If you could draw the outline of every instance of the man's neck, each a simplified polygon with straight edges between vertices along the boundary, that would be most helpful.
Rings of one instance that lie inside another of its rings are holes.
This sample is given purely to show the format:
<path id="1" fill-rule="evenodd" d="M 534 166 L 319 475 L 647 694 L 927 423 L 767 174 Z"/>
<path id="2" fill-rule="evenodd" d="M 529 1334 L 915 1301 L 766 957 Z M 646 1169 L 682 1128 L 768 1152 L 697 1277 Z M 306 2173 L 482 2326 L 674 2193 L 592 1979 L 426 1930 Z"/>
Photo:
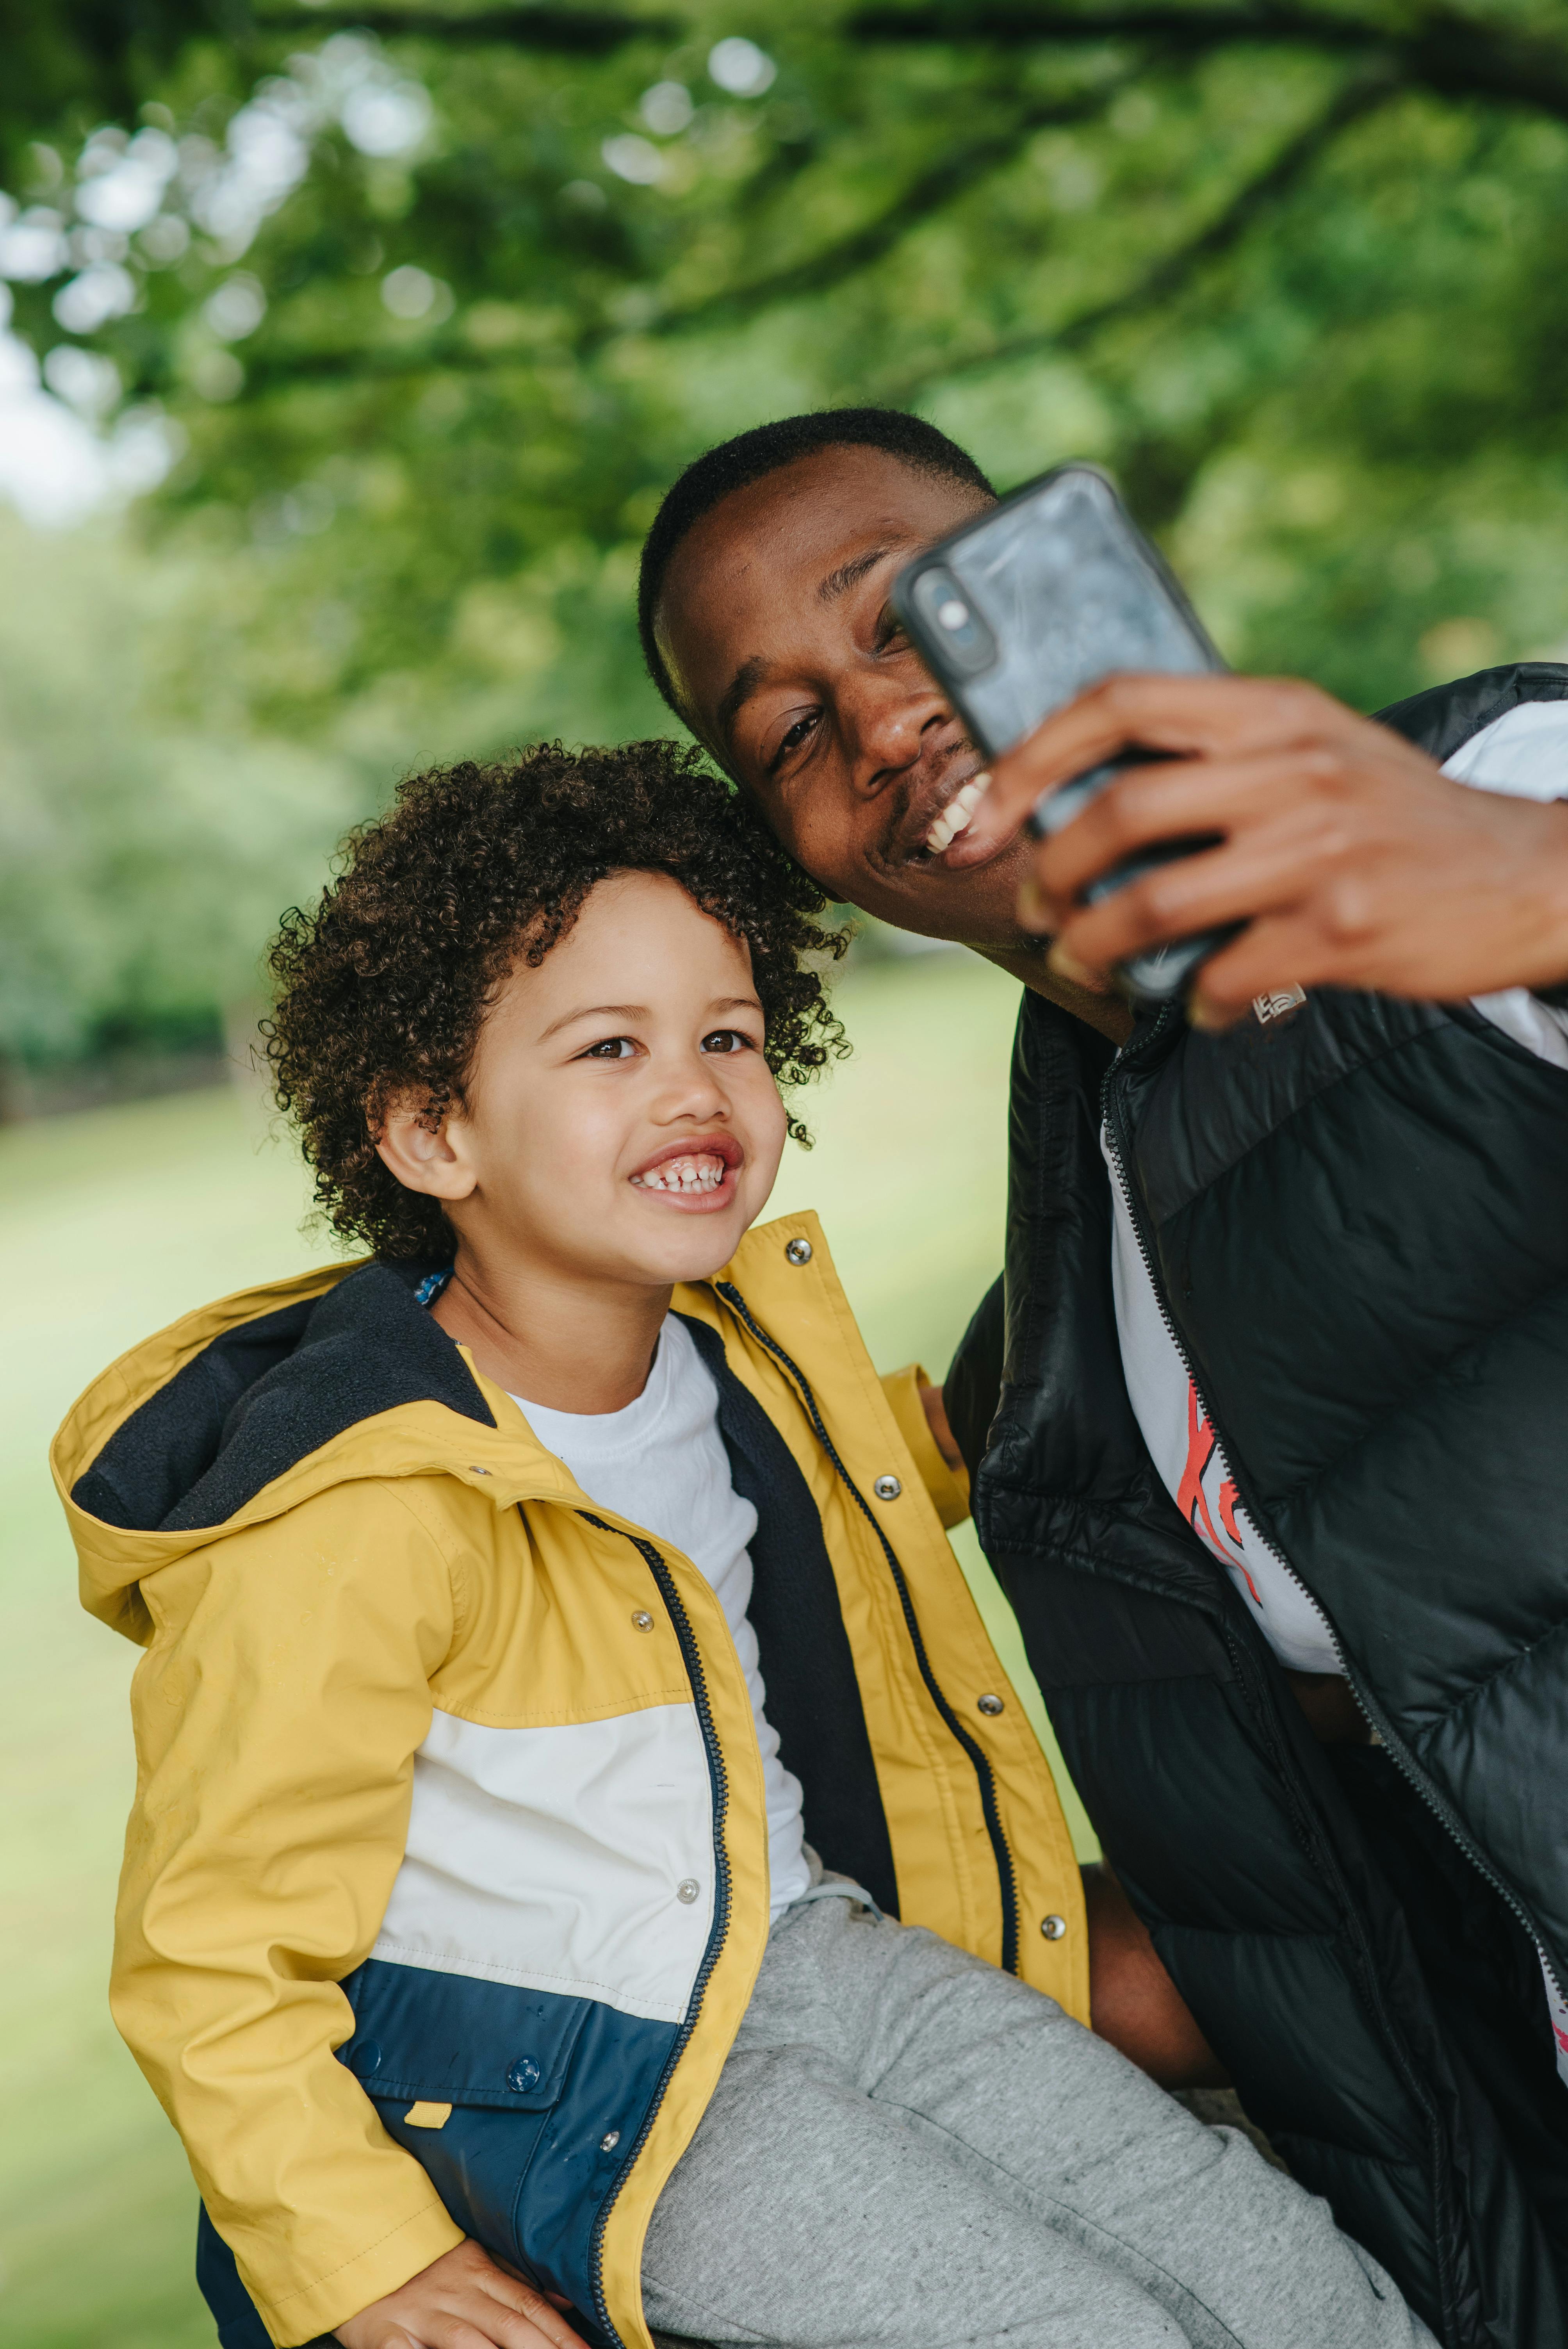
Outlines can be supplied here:
<path id="1" fill-rule="evenodd" d="M 1046 957 L 1046 941 L 1037 947 L 998 948 L 980 947 L 974 950 L 1029 988 L 1081 1019 L 1118 1047 L 1126 1041 L 1134 1025 L 1134 1012 L 1120 996 L 1085 988 L 1051 972 Z"/>
<path id="2" fill-rule="evenodd" d="M 499 1260 L 460 1245 L 452 1278 L 431 1310 L 446 1334 L 468 1348 L 480 1373 L 523 1402 L 583 1415 L 603 1415 L 625 1408 L 646 1386 L 672 1290 L 616 1282 L 591 1283 L 560 1271 Z"/>

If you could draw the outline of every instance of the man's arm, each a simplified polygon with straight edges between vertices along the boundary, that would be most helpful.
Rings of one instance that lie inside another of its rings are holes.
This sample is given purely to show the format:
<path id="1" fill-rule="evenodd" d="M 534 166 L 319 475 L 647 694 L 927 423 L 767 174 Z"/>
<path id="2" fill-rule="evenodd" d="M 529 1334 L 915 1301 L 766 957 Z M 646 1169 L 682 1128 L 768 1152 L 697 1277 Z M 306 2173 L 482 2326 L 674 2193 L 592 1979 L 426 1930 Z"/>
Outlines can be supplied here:
<path id="1" fill-rule="evenodd" d="M 1026 926 L 1055 936 L 1052 964 L 1070 978 L 1093 984 L 1139 949 L 1212 927 L 1244 922 L 1243 933 L 1203 965 L 1191 1008 L 1198 1025 L 1228 1025 L 1260 994 L 1297 985 L 1363 988 L 1426 999 L 1452 1000 L 1516 987 L 1559 987 L 1568 976 L 1568 807 L 1468 790 L 1399 736 L 1304 683 L 1235 677 L 1129 676 L 1110 678 L 1055 715 L 996 768 L 970 829 L 969 858 L 1015 834 L 1040 793 L 1135 746 L 1174 753 L 1172 760 L 1132 769 L 1039 850 L 1019 911 Z M 1139 849 L 1163 839 L 1218 833 L 1220 844 L 1161 868 L 1090 907 L 1079 903 L 1084 885 Z"/>
<path id="2" fill-rule="evenodd" d="M 1082 1868 L 1090 1956 L 1090 2028 L 1163 2086 L 1172 2088 L 1228 2086 L 1229 2075 L 1209 2046 L 1196 2021 L 1158 1955 L 1150 1934 L 1108 1863 L 1099 1862 Z"/>

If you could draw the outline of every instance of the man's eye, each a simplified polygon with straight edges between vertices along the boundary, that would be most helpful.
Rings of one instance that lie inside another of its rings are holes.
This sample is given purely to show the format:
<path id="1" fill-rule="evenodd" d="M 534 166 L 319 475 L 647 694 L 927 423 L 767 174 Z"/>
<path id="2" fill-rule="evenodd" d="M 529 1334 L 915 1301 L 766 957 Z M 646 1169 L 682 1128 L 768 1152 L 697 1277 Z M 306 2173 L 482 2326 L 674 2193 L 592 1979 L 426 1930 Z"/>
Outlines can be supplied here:
<path id="1" fill-rule="evenodd" d="M 820 713 L 813 711 L 801 718 L 788 729 L 775 750 L 770 765 L 776 768 L 806 740 L 819 721 Z"/>
<path id="2" fill-rule="evenodd" d="M 633 1040 L 623 1036 L 604 1040 L 589 1048 L 579 1057 L 606 1060 L 617 1060 L 633 1057 L 636 1049 Z"/>
<path id="3" fill-rule="evenodd" d="M 736 1030 L 719 1030 L 712 1032 L 704 1038 L 702 1048 L 705 1052 L 731 1053 L 753 1049 L 752 1040 L 743 1032 Z"/>

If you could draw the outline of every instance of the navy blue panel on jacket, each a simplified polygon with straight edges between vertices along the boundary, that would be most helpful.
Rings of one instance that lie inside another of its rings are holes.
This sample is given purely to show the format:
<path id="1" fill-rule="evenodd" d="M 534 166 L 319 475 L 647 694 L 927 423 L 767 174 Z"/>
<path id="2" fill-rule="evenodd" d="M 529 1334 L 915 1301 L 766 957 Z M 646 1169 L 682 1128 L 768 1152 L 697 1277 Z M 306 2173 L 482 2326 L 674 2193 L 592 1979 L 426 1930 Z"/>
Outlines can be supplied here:
<path id="1" fill-rule="evenodd" d="M 457 2224 L 483 2246 L 583 2312 L 573 2322 L 595 2338 L 593 2243 L 599 2211 L 630 2159 L 681 2034 L 679 2026 L 624 2014 L 598 2002 L 370 1960 L 343 1984 L 356 2013 L 356 2031 L 338 2053 L 369 2094 L 387 2131 L 420 2161 Z M 406 2114 L 420 2103 L 452 2106 L 439 2129 L 410 2126 Z"/>
<path id="2" fill-rule="evenodd" d="M 355 2013 L 355 2030 L 337 2054 L 366 2090 L 387 2133 L 419 2160 L 455 2222 L 483 2248 L 573 2303 L 574 2326 L 592 2343 L 608 2342 L 595 2318 L 593 2241 L 599 2212 L 637 2148 L 640 2132 L 682 2033 L 679 2026 L 621 2013 L 601 2002 L 370 1959 L 342 1984 Z M 197 2273 L 226 2349 L 264 2349 L 269 2339 L 229 2252 L 202 2211 Z M 418 2105 L 451 2107 L 438 2128 L 410 2124 L 407 2114 Z"/>
<path id="3" fill-rule="evenodd" d="M 1142 1023 L 1109 1069 L 1102 1041 L 1040 997 L 1025 997 L 1015 1060 L 1004 1329 L 987 1299 L 951 1374 L 972 1461 L 1001 1354 L 1001 1394 L 976 1466 L 976 1525 L 1014 1605 L 1074 1778 L 1130 1894 L 1252 2113 L 1300 2176 L 1388 2268 L 1448 2349 L 1564 2349 L 1568 2342 L 1568 2092 L 1559 2081 L 1535 1942 L 1568 1979 L 1568 1077 L 1473 1012 L 1325 990 L 1287 1018 L 1202 1037 L 1171 1012 Z M 1183 1520 L 1150 1459 L 1123 1382 L 1111 1286 L 1111 1190 L 1098 1139 L 1109 1122 L 1161 1300 L 1253 1522 L 1323 1607 L 1379 1746 L 1323 1746 L 1228 1578 Z M 1386 717 L 1441 759 L 1520 701 L 1568 698 L 1568 668 L 1533 663 L 1420 696 Z"/>

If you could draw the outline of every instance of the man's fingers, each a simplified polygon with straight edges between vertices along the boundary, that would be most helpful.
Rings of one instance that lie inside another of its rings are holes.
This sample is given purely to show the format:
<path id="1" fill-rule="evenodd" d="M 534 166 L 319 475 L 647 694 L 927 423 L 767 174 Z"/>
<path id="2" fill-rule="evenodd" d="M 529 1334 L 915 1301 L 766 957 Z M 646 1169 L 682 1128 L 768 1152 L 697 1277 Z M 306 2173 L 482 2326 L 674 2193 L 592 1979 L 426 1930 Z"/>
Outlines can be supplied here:
<path id="1" fill-rule="evenodd" d="M 1264 836 L 1245 833 L 1161 866 L 1088 906 L 1073 904 L 1060 918 L 1057 935 L 1061 951 L 1072 960 L 1093 970 L 1106 970 L 1144 948 L 1286 909 L 1301 900 L 1305 855 L 1288 833 L 1272 830 Z"/>
<path id="2" fill-rule="evenodd" d="M 1258 920 L 1202 966 L 1193 986 L 1188 1014 L 1195 1027 L 1211 1029 L 1226 1027 L 1245 1013 L 1259 996 L 1324 983 L 1326 954 L 1322 935 L 1312 923 L 1297 916 L 1282 916 Z"/>
<path id="3" fill-rule="evenodd" d="M 1128 674 L 1107 678 L 1046 720 L 1029 739 L 993 764 L 991 786 L 976 811 L 965 837 L 975 853 L 1012 839 L 1042 793 L 1137 748 L 1184 756 L 1276 751 L 1363 727 L 1367 723 L 1314 688 L 1297 681 L 1227 677 Z"/>
<path id="4" fill-rule="evenodd" d="M 1047 926 L 1057 926 L 1088 885 L 1142 850 L 1185 837 L 1231 833 L 1242 826 L 1267 824 L 1281 855 L 1297 856 L 1310 836 L 1322 834 L 1327 812 L 1317 797 L 1305 804 L 1282 789 L 1314 754 L 1233 760 L 1208 758 L 1131 770 L 1037 851 L 1034 876 L 1040 911 Z"/>

